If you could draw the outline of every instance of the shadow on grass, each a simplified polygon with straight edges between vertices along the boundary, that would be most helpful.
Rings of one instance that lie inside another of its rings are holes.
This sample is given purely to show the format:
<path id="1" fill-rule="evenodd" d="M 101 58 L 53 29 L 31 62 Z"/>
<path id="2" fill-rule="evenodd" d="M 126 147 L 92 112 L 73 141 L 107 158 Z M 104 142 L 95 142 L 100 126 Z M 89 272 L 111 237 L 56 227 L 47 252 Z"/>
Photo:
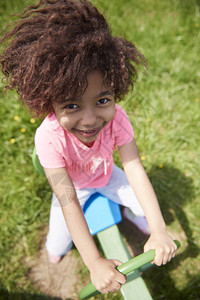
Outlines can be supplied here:
<path id="1" fill-rule="evenodd" d="M 177 169 L 171 166 L 167 166 L 161 169 L 157 166 L 152 168 L 148 174 L 153 186 L 159 201 L 163 216 L 167 225 L 169 225 L 176 219 L 177 219 L 185 236 L 187 240 L 187 248 L 185 251 L 184 258 L 189 257 L 195 257 L 199 254 L 199 250 L 195 243 L 193 236 L 193 231 L 190 225 L 186 214 L 183 209 L 186 204 L 192 202 L 194 196 L 194 192 L 193 183 L 191 178 L 187 177 L 181 172 Z"/>
<path id="2" fill-rule="evenodd" d="M 57 297 L 53 297 L 42 295 L 37 294 L 35 293 L 29 294 L 29 293 L 24 291 L 20 292 L 8 292 L 8 291 L 4 289 L 0 289 L 0 300 L 34 300 L 62 300 L 62 299 Z M 65 300 L 74 300 L 69 298 Z"/>
<path id="3" fill-rule="evenodd" d="M 178 221 L 186 239 L 187 245 L 185 249 L 181 254 L 177 254 L 174 260 L 167 265 L 160 268 L 156 267 L 145 274 L 146 279 L 148 280 L 153 291 L 157 295 L 162 296 L 162 299 L 178 300 L 179 299 L 198 299 L 199 288 L 199 284 L 196 276 L 190 277 L 187 273 L 188 284 L 183 290 L 178 290 L 170 276 L 170 272 L 180 266 L 181 262 L 188 258 L 193 258 L 197 257 L 199 253 L 199 249 L 194 240 L 193 235 L 193 231 L 190 225 L 186 214 L 183 209 L 186 204 L 192 202 L 194 195 L 194 189 L 192 179 L 186 176 L 179 170 L 171 166 L 167 166 L 161 169 L 156 166 L 150 170 L 149 174 L 148 174 L 159 200 L 160 205 L 166 224 L 169 225 L 176 219 Z"/>
<path id="4" fill-rule="evenodd" d="M 197 4 L 200 8 L 200 0 L 195 0 L 196 6 Z"/>
<path id="5" fill-rule="evenodd" d="M 186 20 L 188 16 L 188 15 L 192 15 L 195 14 L 195 8 L 199 9 L 200 7 L 200 0 L 189 0 L 191 1 L 185 0 L 178 0 L 179 8 L 180 11 L 182 15 L 184 21 L 186 21 Z"/>
<path id="6" fill-rule="evenodd" d="M 7 290 L 3 289 L 0 288 L 0 300 L 62 300 L 62 298 L 58 297 L 53 297 L 45 295 L 40 295 L 35 293 L 29 294 L 29 293 L 24 291 L 18 292 L 8 292 Z M 69 298 L 65 298 L 65 300 L 73 300 L 75 299 Z"/>
<path id="7" fill-rule="evenodd" d="M 186 9 L 190 10 L 194 4 L 195 5 L 200 6 L 200 0 L 189 0 L 191 1 L 185 0 L 178 0 L 179 2 L 179 7 L 184 10 Z"/>
<path id="8" fill-rule="evenodd" d="M 190 225 L 186 214 L 183 209 L 186 204 L 191 202 L 194 197 L 194 191 L 192 179 L 186 176 L 177 169 L 171 166 L 167 166 L 162 168 L 156 166 L 151 168 L 148 175 L 156 192 L 166 224 L 169 225 L 175 220 L 179 223 L 177 233 L 178 234 L 182 231 L 181 235 L 185 236 L 184 245 L 186 242 L 186 247 L 184 251 L 180 251 L 172 261 L 165 266 L 152 268 L 143 273 L 143 277 L 154 299 L 179 300 L 199 299 L 200 288 L 199 283 L 199 276 L 196 275 L 184 274 L 188 281 L 186 286 L 181 290 L 177 289 L 173 280 L 170 275 L 173 269 L 174 270 L 181 267 L 180 272 L 185 272 L 181 266 L 181 263 L 188 258 L 194 258 L 198 256 L 199 250 L 193 238 L 193 231 Z M 125 236 L 129 242 L 134 253 L 136 255 L 140 254 L 143 250 L 143 246 L 147 239 L 147 237 L 140 232 L 131 224 L 127 220 L 123 220 L 122 224 L 119 225 L 121 231 Z"/>

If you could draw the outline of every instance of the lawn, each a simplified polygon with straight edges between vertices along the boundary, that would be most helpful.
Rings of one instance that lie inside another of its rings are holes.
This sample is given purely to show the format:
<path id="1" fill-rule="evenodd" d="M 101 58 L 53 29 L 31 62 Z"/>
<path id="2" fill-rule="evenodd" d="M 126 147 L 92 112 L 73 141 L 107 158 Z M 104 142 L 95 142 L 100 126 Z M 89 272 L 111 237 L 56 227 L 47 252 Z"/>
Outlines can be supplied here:
<path id="1" fill-rule="evenodd" d="M 140 0 L 94 0 L 93 2 L 105 15 L 115 35 L 124 36 L 136 44 L 149 61 L 149 72 L 141 73 L 135 87 L 120 104 L 127 112 L 133 125 L 135 136 L 145 168 L 156 191 L 165 220 L 170 231 L 181 240 L 181 247 L 175 259 L 168 266 L 154 268 L 145 272 L 143 276 L 148 287 L 154 299 L 179 300 L 200 299 L 199 221 L 200 217 L 199 200 L 200 157 L 199 153 L 200 113 L 200 32 L 200 0 L 195 0 Z M 35 131 L 42 120 L 35 120 L 21 104 L 15 91 L 3 92 L 3 83 L 0 83 L 0 132 L 1 136 L 0 159 L 1 176 L 0 185 L 0 299 L 48 299 L 33 284 L 28 277 L 28 262 L 36 256 L 43 236 L 43 229 L 48 223 L 48 217 L 50 205 L 50 190 L 45 178 L 36 174 L 31 164 L 31 155 L 33 148 Z M 0 15 L 1 33 L 9 22 L 8 16 L 19 12 L 29 4 L 36 3 L 32 0 L 0 0 Z M 111 297 L 100 296 L 96 299 L 111 299 Z M 120 165 L 117 153 L 114 160 Z M 112 299 L 121 299 L 117 295 Z M 81 272 L 85 273 L 84 266 Z"/>

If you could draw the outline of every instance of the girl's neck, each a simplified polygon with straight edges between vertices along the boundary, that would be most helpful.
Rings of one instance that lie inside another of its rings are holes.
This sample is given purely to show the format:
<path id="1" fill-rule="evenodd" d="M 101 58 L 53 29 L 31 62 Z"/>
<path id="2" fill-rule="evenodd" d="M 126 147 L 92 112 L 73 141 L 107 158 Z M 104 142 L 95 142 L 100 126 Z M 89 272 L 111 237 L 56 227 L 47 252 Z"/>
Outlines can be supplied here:
<path id="1" fill-rule="evenodd" d="M 87 144 L 83 143 L 88 147 L 92 147 L 95 141 L 91 141 L 93 142 L 85 143 Z"/>

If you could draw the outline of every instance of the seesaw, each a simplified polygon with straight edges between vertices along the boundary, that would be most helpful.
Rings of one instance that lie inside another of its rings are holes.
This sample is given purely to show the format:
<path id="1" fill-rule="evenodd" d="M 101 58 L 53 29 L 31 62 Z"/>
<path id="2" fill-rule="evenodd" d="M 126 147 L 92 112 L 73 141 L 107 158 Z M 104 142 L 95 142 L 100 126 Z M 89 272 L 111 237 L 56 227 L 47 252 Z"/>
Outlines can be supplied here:
<path id="1" fill-rule="evenodd" d="M 155 251 L 151 250 L 147 252 L 132 258 L 128 249 L 121 235 L 117 225 L 122 219 L 119 205 L 98 193 L 96 193 L 89 198 L 83 209 L 86 220 L 91 234 L 97 236 L 105 256 L 107 259 L 116 258 L 124 263 L 117 268 L 122 274 L 127 275 L 127 280 L 126 284 L 122 285 L 120 292 L 125 300 L 135 300 L 148 300 L 152 299 L 147 287 L 140 273 L 152 266 L 151 263 L 155 255 Z M 94 284 L 90 283 L 82 289 L 79 294 L 79 299 L 87 299 L 100 293 L 93 285 Z M 32 157 L 33 165 L 37 171 L 44 175 L 44 171 L 40 163 L 36 154 L 36 149 L 34 149 Z M 175 242 L 179 248 L 180 245 L 179 241 L 175 241 Z"/>

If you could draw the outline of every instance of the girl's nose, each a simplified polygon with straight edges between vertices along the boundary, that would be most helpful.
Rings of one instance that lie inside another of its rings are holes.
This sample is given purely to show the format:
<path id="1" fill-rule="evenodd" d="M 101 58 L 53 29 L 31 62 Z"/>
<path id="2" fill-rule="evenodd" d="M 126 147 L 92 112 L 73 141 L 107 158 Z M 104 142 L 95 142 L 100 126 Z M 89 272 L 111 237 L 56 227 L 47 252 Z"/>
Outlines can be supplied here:
<path id="1" fill-rule="evenodd" d="M 96 115 L 93 109 L 85 109 L 83 112 L 82 118 L 81 122 L 83 126 L 89 126 L 96 125 L 97 116 Z"/>

